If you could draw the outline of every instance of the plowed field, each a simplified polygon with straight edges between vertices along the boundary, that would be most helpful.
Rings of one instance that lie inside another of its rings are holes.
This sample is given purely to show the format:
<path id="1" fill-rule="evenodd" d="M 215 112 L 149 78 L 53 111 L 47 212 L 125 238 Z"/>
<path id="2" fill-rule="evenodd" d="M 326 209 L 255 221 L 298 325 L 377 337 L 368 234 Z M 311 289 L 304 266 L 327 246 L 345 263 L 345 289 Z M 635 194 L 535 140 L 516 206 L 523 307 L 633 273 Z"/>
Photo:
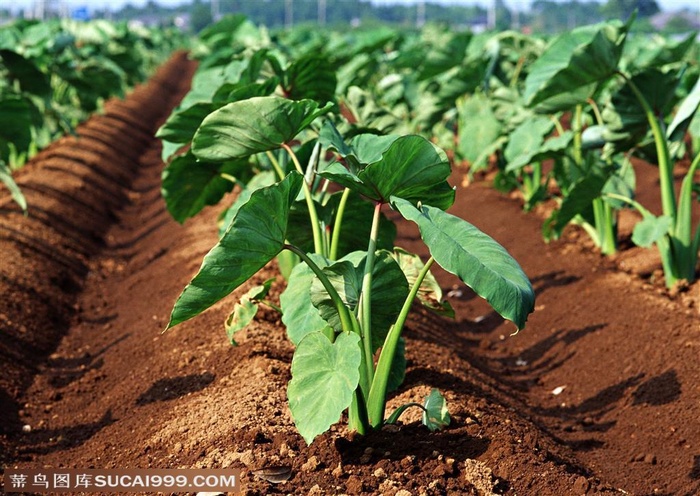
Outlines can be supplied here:
<path id="1" fill-rule="evenodd" d="M 0 193 L 0 460 L 5 466 L 93 468 L 243 468 L 244 494 L 441 494 L 574 495 L 585 494 L 694 495 L 700 492 L 700 284 L 668 292 L 660 281 L 658 261 L 623 242 L 623 253 L 609 260 L 599 255 L 576 229 L 569 229 L 562 240 L 546 245 L 540 237 L 541 216 L 523 213 L 519 203 L 492 190 L 484 178 L 468 185 L 457 171 L 451 180 L 461 188 L 451 212 L 462 216 L 501 242 L 521 264 L 537 291 L 537 308 L 519 335 L 467 289 L 446 274 L 437 275 L 458 315 L 454 322 L 416 311 L 407 331 L 407 381 L 389 406 L 420 399 L 435 386 L 446 395 L 454 423 L 446 430 L 432 435 L 408 414 L 400 425 L 361 438 L 347 433 L 342 423 L 307 446 L 294 429 L 285 398 L 292 350 L 277 313 L 267 310 L 237 337 L 238 348 L 227 344 L 222 322 L 246 286 L 199 317 L 161 335 L 174 301 L 216 239 L 217 208 L 210 208 L 181 226 L 169 217 L 160 194 L 161 152 L 153 134 L 187 89 L 193 68 L 181 53 L 124 101 L 114 101 L 80 128 L 77 136 L 64 138 L 33 159 L 16 177 L 29 202 L 30 216 L 24 217 L 3 189 Z M 656 206 L 656 170 L 647 164 L 636 165 L 642 203 Z M 288 465 L 292 478 L 276 485 L 259 476 L 259 469 Z M 271 264 L 250 285 L 276 276 L 272 298 L 277 299 L 285 283 Z M 399 245 L 418 251 L 417 233 L 401 223 Z"/>

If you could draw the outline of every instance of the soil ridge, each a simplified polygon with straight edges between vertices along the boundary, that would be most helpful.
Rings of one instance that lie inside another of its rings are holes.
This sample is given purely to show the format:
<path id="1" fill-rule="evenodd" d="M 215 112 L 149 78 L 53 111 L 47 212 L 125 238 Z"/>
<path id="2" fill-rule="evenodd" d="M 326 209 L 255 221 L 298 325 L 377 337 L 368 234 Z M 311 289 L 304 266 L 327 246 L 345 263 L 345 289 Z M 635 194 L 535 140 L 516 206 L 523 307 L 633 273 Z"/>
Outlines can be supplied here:
<path id="1" fill-rule="evenodd" d="M 177 52 L 145 83 L 137 86 L 123 101 L 115 99 L 106 102 L 103 112 L 93 116 L 77 128 L 75 136 L 61 138 L 35 156 L 14 176 L 28 203 L 29 214 L 24 216 L 4 189 L 0 193 L 0 249 L 3 259 L 0 270 L 0 326 L 2 337 L 0 344 L 0 362 L 4 366 L 0 380 L 0 436 L 16 430 L 19 422 L 19 398 L 29 385 L 40 364 L 54 349 L 69 327 L 71 319 L 77 310 L 75 304 L 90 268 L 90 259 L 104 247 L 104 234 L 116 218 L 115 213 L 130 201 L 131 184 L 138 173 L 140 157 L 154 140 L 153 134 L 188 88 L 192 65 L 184 52 Z"/>

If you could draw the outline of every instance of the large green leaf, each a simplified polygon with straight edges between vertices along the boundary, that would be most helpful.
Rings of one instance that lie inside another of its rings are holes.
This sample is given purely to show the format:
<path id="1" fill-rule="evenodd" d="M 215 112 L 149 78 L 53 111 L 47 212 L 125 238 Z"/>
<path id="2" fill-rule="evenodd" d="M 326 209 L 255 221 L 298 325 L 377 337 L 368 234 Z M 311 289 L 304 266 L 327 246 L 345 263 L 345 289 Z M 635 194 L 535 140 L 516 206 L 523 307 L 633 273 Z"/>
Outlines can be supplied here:
<path id="1" fill-rule="evenodd" d="M 408 294 L 408 283 L 401 269 L 388 252 L 381 250 L 377 254 L 372 274 L 371 297 L 371 307 L 372 345 L 374 351 L 383 345 L 387 332 L 396 319 Z M 353 312 L 358 304 L 362 288 L 366 256 L 366 252 L 353 252 L 323 270 L 347 307 Z M 320 281 L 316 279 L 311 286 L 311 301 L 317 308 L 322 318 L 338 331 L 342 328 L 336 307 Z"/>
<path id="2" fill-rule="evenodd" d="M 233 189 L 234 183 L 222 177 L 222 173 L 234 177 L 239 174 L 248 175 L 251 168 L 246 159 L 221 163 L 200 162 L 189 152 L 184 155 L 176 157 L 163 169 L 161 190 L 168 210 L 175 220 L 181 223 L 198 213 L 204 206 L 217 204 L 224 195 Z"/>
<path id="3" fill-rule="evenodd" d="M 552 120 L 546 117 L 539 116 L 520 124 L 511 134 L 507 145 L 504 151 L 504 156 L 508 164 L 505 170 L 515 170 L 532 163 L 534 158 L 541 150 L 546 138 L 552 130 L 554 126 Z"/>
<path id="4" fill-rule="evenodd" d="M 0 62 L 8 70 L 8 79 L 11 81 L 15 80 L 19 82 L 20 90 L 43 97 L 50 97 L 51 93 L 51 85 L 48 77 L 30 60 L 12 50 L 2 49 L 0 52 Z"/>
<path id="5" fill-rule="evenodd" d="M 270 186 L 276 182 L 277 176 L 273 171 L 263 171 L 256 174 L 246 183 L 243 181 L 239 181 L 238 184 L 241 188 L 241 190 L 233 203 L 220 218 L 219 227 L 219 238 L 224 235 L 229 225 L 236 215 L 241 206 L 245 204 L 249 199 L 253 192 L 264 187 Z"/>
<path id="6" fill-rule="evenodd" d="M 186 108 L 176 110 L 171 114 L 167 120 L 157 131 L 156 137 L 174 143 L 189 143 L 205 117 L 217 108 L 214 104 L 207 102 L 198 102 Z"/>
<path id="7" fill-rule="evenodd" d="M 273 150 L 290 141 L 316 118 L 331 110 L 332 103 L 320 108 L 317 102 L 309 100 L 294 101 L 274 96 L 265 96 L 231 103 L 215 111 L 205 118 L 193 139 L 193 152 L 199 159 L 213 161 L 223 161 L 238 158 L 244 158 L 256 153 Z"/>
<path id="8" fill-rule="evenodd" d="M 608 129 L 606 136 L 607 140 L 615 142 L 615 148 L 620 150 L 625 151 L 643 141 L 649 130 L 649 124 L 646 114 L 629 82 L 617 91 L 603 110 L 602 115 Z M 676 101 L 675 90 L 679 82 L 679 74 L 675 71 L 663 72 L 655 68 L 651 68 L 635 75 L 631 80 L 657 114 L 663 116 L 669 115 Z"/>
<path id="9" fill-rule="evenodd" d="M 280 296 L 280 302 L 283 312 L 282 321 L 285 326 L 289 338 L 296 346 L 308 333 L 321 331 L 329 325 L 321 317 L 311 301 L 311 289 L 315 276 L 310 267 L 304 263 L 300 263 L 293 268 L 286 288 Z M 328 263 L 321 255 L 309 254 L 313 261 L 321 268 L 327 267 Z"/>
<path id="10" fill-rule="evenodd" d="M 561 234 L 565 226 L 570 222 L 578 215 L 584 215 L 591 207 L 593 200 L 601 196 L 602 191 L 611 174 L 601 171 L 597 171 L 582 177 L 574 183 L 568 193 L 564 198 L 559 208 L 548 218 L 543 227 L 543 234 L 546 239 L 558 238 Z"/>
<path id="11" fill-rule="evenodd" d="M 299 174 L 292 172 L 283 180 L 269 187 L 256 190 L 247 202 L 241 207 L 224 235 L 205 257 L 198 273 L 185 288 L 176 302 L 171 315 L 168 329 L 202 312 L 227 295 L 251 277 L 282 250 L 287 234 L 288 213 L 302 186 L 303 177 Z"/>
<path id="12" fill-rule="evenodd" d="M 502 137 L 502 125 L 492 110 L 491 101 L 484 95 L 477 93 L 458 104 L 458 141 L 457 150 L 461 157 L 468 161 L 474 170 L 487 166 L 489 156 L 502 146 L 506 139 Z"/>
<path id="13" fill-rule="evenodd" d="M 627 71 L 633 73 L 652 67 L 661 67 L 671 64 L 681 64 L 685 55 L 693 45 L 696 37 L 696 33 L 690 33 L 683 39 L 669 38 L 659 35 L 649 35 L 637 38 L 637 43 L 628 45 L 633 50 L 626 50 L 623 59 L 628 61 Z"/>
<path id="14" fill-rule="evenodd" d="M 519 329 L 524 327 L 528 314 L 534 310 L 535 295 L 529 280 L 519 265 L 500 244 L 466 221 L 436 208 L 425 206 L 417 208 L 408 201 L 392 197 L 392 203 L 402 216 L 418 225 L 422 238 L 436 262 L 446 270 L 456 275 L 480 296 L 487 300 L 498 313 L 505 318 L 514 322 Z"/>
<path id="15" fill-rule="evenodd" d="M 328 102 L 334 100 L 337 82 L 336 73 L 327 57 L 321 54 L 310 53 L 296 59 L 286 70 L 284 91 L 291 98 L 295 100 L 309 99 L 321 102 Z"/>
<path id="16" fill-rule="evenodd" d="M 537 106 L 538 110 L 549 113 L 569 109 L 578 104 L 585 103 L 594 93 L 600 84 L 612 76 L 617 70 L 629 26 L 618 21 L 601 24 L 581 27 L 560 35 L 551 42 L 540 57 L 531 65 L 525 82 L 524 99 L 529 106 Z"/>
<path id="17" fill-rule="evenodd" d="M 415 203 L 420 202 L 445 209 L 452 205 L 454 198 L 454 191 L 446 180 L 451 171 L 446 155 L 423 137 L 415 135 L 401 137 L 392 142 L 379 160 L 364 167 L 356 175 L 338 163 L 331 164 L 321 175 L 355 191 L 376 202 L 388 203 L 390 197 L 395 196 L 406 199 Z"/>
<path id="18" fill-rule="evenodd" d="M 698 79 L 692 90 L 681 103 L 673 119 L 667 130 L 667 136 L 674 141 L 683 139 L 690 123 L 700 108 L 700 79 Z"/>
<path id="19" fill-rule="evenodd" d="M 299 344 L 294 354 L 291 370 L 292 376 L 287 393 L 291 412 L 298 430 L 308 444 L 318 435 L 328 430 L 330 426 L 338 421 L 343 411 L 350 406 L 354 392 L 359 384 L 360 375 L 359 370 L 362 355 L 358 335 L 354 333 L 341 333 L 333 344 L 321 333 L 316 332 L 307 335 Z"/>

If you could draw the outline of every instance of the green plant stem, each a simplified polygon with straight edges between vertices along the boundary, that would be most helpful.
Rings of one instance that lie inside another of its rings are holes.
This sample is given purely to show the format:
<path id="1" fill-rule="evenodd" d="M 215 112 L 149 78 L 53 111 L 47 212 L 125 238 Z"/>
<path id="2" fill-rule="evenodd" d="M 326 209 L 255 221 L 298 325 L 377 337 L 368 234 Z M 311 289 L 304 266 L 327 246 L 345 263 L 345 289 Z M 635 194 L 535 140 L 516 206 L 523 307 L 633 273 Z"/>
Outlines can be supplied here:
<path id="1" fill-rule="evenodd" d="M 260 300 L 260 303 L 264 304 L 281 314 L 283 313 L 283 310 L 277 305 L 276 305 L 268 300 Z"/>
<path id="2" fill-rule="evenodd" d="M 295 246 L 290 244 L 286 244 L 282 247 L 291 251 L 299 256 L 311 269 L 319 279 L 330 296 L 339 315 L 343 331 L 348 332 L 359 332 L 354 325 L 348 309 L 322 269 L 302 250 Z"/>
<path id="3" fill-rule="evenodd" d="M 430 257 L 417 277 L 394 324 L 390 328 L 379 356 L 375 374 L 371 385 L 367 407 L 370 425 L 374 428 L 380 427 L 383 422 L 388 381 L 398 342 L 413 302 L 417 295 L 423 281 L 429 272 L 430 268 L 434 262 L 434 258 Z"/>
<path id="4" fill-rule="evenodd" d="M 604 255 L 613 255 L 616 251 L 616 239 L 614 225 L 614 213 L 612 207 L 600 197 L 592 201 L 595 224 L 595 229 L 598 234 L 598 245 Z"/>
<path id="5" fill-rule="evenodd" d="M 422 404 L 415 402 L 412 402 L 402 405 L 395 410 L 387 419 L 385 423 L 388 424 L 394 424 L 398 421 L 400 417 L 407 409 L 412 407 L 416 407 L 420 408 L 423 412 L 427 412 L 426 408 Z"/>
<path id="6" fill-rule="evenodd" d="M 343 193 L 340 199 L 333 226 L 333 230 L 329 254 L 330 260 L 337 260 L 338 255 L 339 243 L 345 209 L 349 197 L 351 192 L 350 188 L 346 188 Z"/>
<path id="7" fill-rule="evenodd" d="M 559 136 L 563 135 L 565 132 L 565 130 L 561 123 L 558 119 L 553 116 L 549 117 L 553 122 Z"/>
<path id="8" fill-rule="evenodd" d="M 576 106 L 574 116 L 572 123 L 572 130 L 574 134 L 573 139 L 573 152 L 574 160 L 579 167 L 581 167 L 583 163 L 582 146 L 582 113 L 583 115 L 582 106 L 580 104 Z"/>
<path id="9" fill-rule="evenodd" d="M 525 62 L 526 56 L 520 56 L 514 70 L 510 81 L 509 86 L 512 89 L 516 88 L 519 77 Z"/>
<path id="10" fill-rule="evenodd" d="M 271 151 L 266 151 L 266 154 L 270 161 L 276 174 L 277 174 L 279 180 L 283 180 L 285 176 L 284 172 L 275 156 L 274 155 Z"/>
<path id="11" fill-rule="evenodd" d="M 372 340 L 371 309 L 371 294 L 372 276 L 376 254 L 378 231 L 380 221 L 382 204 L 376 201 L 375 205 L 368 247 L 366 256 L 360 301 L 358 305 L 360 312 L 359 318 L 362 330 L 362 336 L 363 348 L 365 356 L 365 364 L 367 371 L 368 383 L 371 384 L 374 376 L 374 370 Z"/>
<path id="12" fill-rule="evenodd" d="M 587 101 L 591 107 L 595 116 L 596 120 L 597 125 L 603 125 L 604 121 L 601 113 L 597 104 L 593 99 L 589 98 Z"/>
<path id="13" fill-rule="evenodd" d="M 231 182 L 235 184 L 237 183 L 237 179 L 233 176 L 229 174 L 225 173 L 221 173 L 220 176 L 222 178 Z"/>
<path id="14" fill-rule="evenodd" d="M 304 180 L 302 185 L 305 198 L 309 212 L 313 234 L 315 253 L 320 254 L 324 256 L 328 256 L 325 246 L 318 215 L 311 192 L 309 184 Z M 285 142 L 280 146 L 288 152 L 294 164 L 296 169 L 300 174 L 304 175 L 304 171 L 301 166 L 296 155 L 291 148 Z"/>
<path id="15" fill-rule="evenodd" d="M 688 171 L 683 179 L 679 195 L 678 216 L 676 220 L 675 233 L 679 244 L 682 248 L 677 255 L 677 260 L 679 276 L 691 282 L 695 281 L 695 271 L 698 259 L 698 252 L 700 249 L 700 226 L 696 227 L 695 235 L 693 235 L 692 216 L 693 189 L 694 177 L 700 166 L 700 152 L 695 157 Z"/>
<path id="16" fill-rule="evenodd" d="M 365 400 L 362 392 L 359 388 L 354 391 L 352 402 L 348 410 L 348 429 L 356 431 L 361 435 L 365 435 L 371 428 L 371 427 L 367 418 L 367 410 Z"/>

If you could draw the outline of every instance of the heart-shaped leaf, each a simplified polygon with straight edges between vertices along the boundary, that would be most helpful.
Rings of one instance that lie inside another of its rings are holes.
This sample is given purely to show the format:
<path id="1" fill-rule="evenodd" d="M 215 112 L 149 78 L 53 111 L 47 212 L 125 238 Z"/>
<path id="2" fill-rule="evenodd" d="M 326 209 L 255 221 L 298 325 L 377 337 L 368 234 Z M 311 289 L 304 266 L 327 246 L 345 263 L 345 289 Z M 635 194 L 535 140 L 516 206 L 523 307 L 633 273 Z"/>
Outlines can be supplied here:
<path id="1" fill-rule="evenodd" d="M 432 389 L 430 394 L 426 398 L 423 407 L 422 423 L 427 426 L 430 431 L 434 431 L 441 430 L 450 424 L 451 419 L 448 411 L 446 402 L 444 398 L 437 389 Z"/>
<path id="2" fill-rule="evenodd" d="M 342 412 L 350 406 L 354 392 L 359 384 L 361 358 L 360 337 L 354 333 L 341 333 L 332 344 L 322 333 L 316 332 L 309 334 L 301 340 L 294 354 L 291 367 L 292 377 L 287 390 L 290 409 L 298 430 L 309 445 L 317 435 L 321 434 L 340 419 Z"/>
<path id="3" fill-rule="evenodd" d="M 309 53 L 298 58 L 287 68 L 285 76 L 285 93 L 294 100 L 309 99 L 321 102 L 326 102 L 334 100 L 337 81 L 336 73 L 327 57 L 323 54 Z"/>
<path id="4" fill-rule="evenodd" d="M 382 250 L 377 252 L 372 274 L 371 303 L 372 349 L 376 350 L 383 345 L 387 332 L 396 319 L 408 294 L 408 284 L 402 270 L 388 252 Z M 352 311 L 357 307 L 362 288 L 366 256 L 366 252 L 353 252 L 323 270 L 347 307 Z M 335 305 L 319 280 L 315 278 L 311 290 L 311 302 L 317 307 L 321 317 L 337 331 L 341 330 L 341 323 Z"/>
<path id="5" fill-rule="evenodd" d="M 168 210 L 175 220 L 181 223 L 193 216 L 200 211 L 207 205 L 214 205 L 227 193 L 233 189 L 235 184 L 221 175 L 225 174 L 235 177 L 242 175 L 242 179 L 247 179 L 251 168 L 247 160 L 243 159 L 221 163 L 199 162 L 189 151 L 184 155 L 178 156 L 167 165 L 162 174 L 162 193 Z"/>
<path id="6" fill-rule="evenodd" d="M 422 238 L 436 262 L 449 272 L 456 275 L 480 296 L 487 300 L 500 315 L 514 322 L 519 329 L 524 327 L 528 314 L 534 310 L 535 295 L 529 280 L 519 265 L 500 244 L 466 221 L 436 208 L 425 205 L 417 208 L 407 201 L 399 198 L 392 198 L 392 203 L 402 216 L 418 225 Z"/>
<path id="7" fill-rule="evenodd" d="M 668 233 L 673 223 L 672 218 L 665 215 L 657 217 L 649 214 L 636 224 L 633 233 L 632 240 L 637 246 L 644 247 L 649 247 Z"/>
<path id="8" fill-rule="evenodd" d="M 457 149 L 461 157 L 467 160 L 473 168 L 478 169 L 486 166 L 490 155 L 500 148 L 505 140 L 501 135 L 503 130 L 501 122 L 497 118 L 492 108 L 490 100 L 484 95 L 477 93 L 458 104 L 457 108 L 458 112 L 459 138 Z"/>
<path id="9" fill-rule="evenodd" d="M 392 195 L 415 203 L 420 202 L 432 205 L 445 210 L 454 202 L 454 191 L 446 180 L 451 171 L 446 155 L 423 137 L 415 135 L 401 137 L 392 142 L 378 161 L 369 164 L 355 174 L 338 164 L 331 164 L 321 175 L 355 191 L 376 202 L 388 203 Z"/>
<path id="10" fill-rule="evenodd" d="M 198 273 L 185 288 L 177 300 L 170 317 L 169 328 L 197 315 L 227 295 L 251 277 L 282 250 L 287 234 L 288 213 L 302 186 L 303 176 L 293 172 L 280 182 L 253 192 L 249 200 L 241 207 L 225 233 L 205 257 Z"/>
<path id="11" fill-rule="evenodd" d="M 423 306 L 438 314 L 454 318 L 454 311 L 448 301 L 444 300 L 442 290 L 431 271 L 428 272 L 422 281 L 417 294 L 417 298 Z M 394 248 L 393 254 L 404 274 L 410 287 L 414 285 L 420 273 L 424 269 L 424 264 L 418 255 L 406 251 L 400 248 Z"/>
<path id="12" fill-rule="evenodd" d="M 275 96 L 265 96 L 252 98 L 223 106 L 206 117 L 193 138 L 193 152 L 199 159 L 213 161 L 223 161 L 238 158 L 243 158 L 261 152 L 275 150 L 295 137 L 315 119 L 331 110 L 332 103 L 320 108 L 317 102 L 309 100 L 294 101 Z"/>
<path id="13" fill-rule="evenodd" d="M 205 117 L 215 110 L 217 106 L 208 102 L 198 102 L 186 108 L 176 110 L 171 114 L 163 125 L 157 131 L 156 136 L 166 141 L 183 144 L 190 142 L 198 128 L 201 124 Z"/>
<path id="14" fill-rule="evenodd" d="M 280 303 L 283 310 L 282 321 L 285 326 L 289 338 L 296 346 L 309 333 L 321 331 L 329 325 L 320 315 L 312 303 L 310 297 L 312 284 L 315 278 L 314 274 L 307 264 L 301 263 L 294 267 L 290 275 L 286 289 L 280 296 Z M 313 261 L 321 268 L 327 267 L 328 263 L 321 255 L 309 254 Z"/>
<path id="15" fill-rule="evenodd" d="M 541 111 L 550 113 L 569 109 L 578 104 L 585 103 L 594 93 L 600 84 L 612 76 L 618 68 L 629 26 L 618 21 L 601 24 L 581 27 L 562 34 L 553 40 L 538 59 L 529 68 L 525 83 L 524 98 L 528 106 L 537 107 Z"/>

